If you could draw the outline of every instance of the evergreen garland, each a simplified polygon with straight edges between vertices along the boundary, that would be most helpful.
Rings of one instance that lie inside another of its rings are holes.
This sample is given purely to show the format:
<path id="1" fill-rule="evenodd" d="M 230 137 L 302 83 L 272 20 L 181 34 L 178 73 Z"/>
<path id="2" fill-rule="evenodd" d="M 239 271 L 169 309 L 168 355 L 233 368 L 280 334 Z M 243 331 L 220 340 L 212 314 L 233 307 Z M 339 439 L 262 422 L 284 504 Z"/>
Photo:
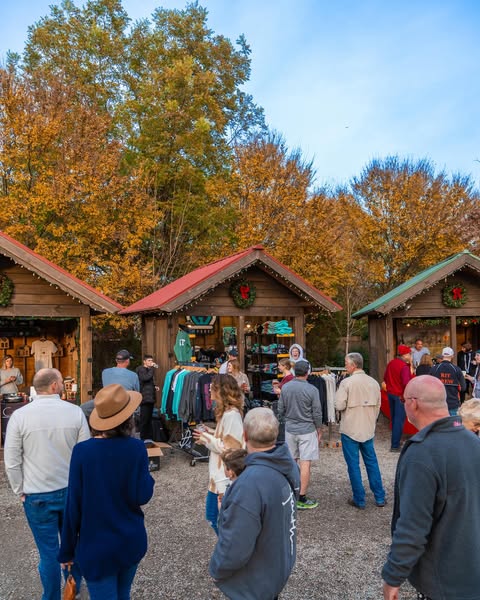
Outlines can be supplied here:
<path id="1" fill-rule="evenodd" d="M 13 294 L 14 286 L 12 280 L 2 273 L 0 273 L 0 306 L 5 307 L 9 305 L 11 298 Z"/>

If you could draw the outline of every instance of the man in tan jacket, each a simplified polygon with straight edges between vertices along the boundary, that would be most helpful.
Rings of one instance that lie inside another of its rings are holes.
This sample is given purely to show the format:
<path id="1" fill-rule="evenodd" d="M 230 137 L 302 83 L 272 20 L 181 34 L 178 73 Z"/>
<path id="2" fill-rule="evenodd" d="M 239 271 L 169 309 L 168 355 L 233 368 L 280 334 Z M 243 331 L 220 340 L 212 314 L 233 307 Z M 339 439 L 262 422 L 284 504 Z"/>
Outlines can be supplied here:
<path id="1" fill-rule="evenodd" d="M 346 463 L 354 497 L 347 502 L 358 509 L 365 509 L 365 491 L 362 481 L 359 459 L 360 451 L 366 468 L 370 488 L 374 495 L 376 507 L 384 507 L 386 503 L 385 494 L 374 446 L 374 438 L 376 422 L 380 408 L 380 386 L 373 378 L 365 374 L 363 370 L 363 358 L 361 354 L 353 352 L 346 355 L 345 362 L 345 368 L 350 376 L 342 381 L 336 393 L 335 404 L 336 410 L 340 411 L 341 417 L 340 429 L 343 453 Z"/>

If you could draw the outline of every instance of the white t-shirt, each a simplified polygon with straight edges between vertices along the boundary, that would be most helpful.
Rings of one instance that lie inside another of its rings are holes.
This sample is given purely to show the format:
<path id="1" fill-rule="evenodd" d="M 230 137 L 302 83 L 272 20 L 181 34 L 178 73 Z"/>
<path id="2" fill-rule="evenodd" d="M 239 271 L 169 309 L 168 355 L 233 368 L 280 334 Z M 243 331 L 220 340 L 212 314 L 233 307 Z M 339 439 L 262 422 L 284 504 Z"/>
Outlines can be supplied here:
<path id="1" fill-rule="evenodd" d="M 53 342 L 49 340 L 45 339 L 46 340 L 37 340 L 32 343 L 31 351 L 31 355 L 34 355 L 35 363 L 35 372 L 37 372 L 43 368 L 52 368 L 52 356 L 57 350 L 57 348 Z"/>

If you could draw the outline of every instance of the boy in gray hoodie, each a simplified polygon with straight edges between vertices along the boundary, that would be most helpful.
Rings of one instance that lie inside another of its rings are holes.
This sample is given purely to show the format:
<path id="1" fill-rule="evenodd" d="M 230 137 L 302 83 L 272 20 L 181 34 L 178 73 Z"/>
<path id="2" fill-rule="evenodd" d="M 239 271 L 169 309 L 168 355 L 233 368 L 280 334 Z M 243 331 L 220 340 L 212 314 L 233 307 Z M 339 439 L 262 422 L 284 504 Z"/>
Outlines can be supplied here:
<path id="1" fill-rule="evenodd" d="M 299 470 L 286 445 L 275 446 L 278 430 L 278 422 L 272 411 L 266 408 L 255 408 L 247 413 L 244 424 L 247 449 L 246 468 L 227 490 L 223 500 L 219 520 L 219 537 L 211 559 L 209 571 L 216 584 L 230 600 L 274 600 L 285 586 L 295 562 L 296 554 L 296 503 L 300 483 Z"/>

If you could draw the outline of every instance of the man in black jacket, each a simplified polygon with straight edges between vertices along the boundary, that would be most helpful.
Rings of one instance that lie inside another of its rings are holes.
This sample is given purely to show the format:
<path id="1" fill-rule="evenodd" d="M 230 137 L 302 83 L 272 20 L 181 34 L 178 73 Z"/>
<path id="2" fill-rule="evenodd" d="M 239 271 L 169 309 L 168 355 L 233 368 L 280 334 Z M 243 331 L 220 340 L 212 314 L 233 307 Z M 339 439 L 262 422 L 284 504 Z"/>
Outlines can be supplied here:
<path id="1" fill-rule="evenodd" d="M 407 384 L 404 393 L 405 408 L 408 420 L 420 430 L 404 444 L 397 466 L 395 481 L 391 548 L 382 572 L 384 600 L 398 600 L 400 585 L 407 579 L 419 593 L 418 598 L 452 600 L 475 600 L 479 598 L 478 556 L 480 551 L 480 440 L 463 426 L 460 417 L 449 415 L 446 400 L 446 389 L 440 380 L 429 375 L 417 376 Z"/>
<path id="2" fill-rule="evenodd" d="M 149 354 L 144 354 L 143 366 L 138 366 L 136 370 L 140 384 L 140 391 L 142 395 L 142 401 L 140 407 L 140 436 L 142 440 L 153 438 L 152 421 L 153 410 L 156 398 L 156 393 L 159 389 L 155 384 L 154 376 L 155 370 L 158 366 L 153 360 L 153 356 Z"/>
<path id="3" fill-rule="evenodd" d="M 460 403 L 460 392 L 464 392 L 466 388 L 466 383 L 461 368 L 451 363 L 455 352 L 449 346 L 442 349 L 442 361 L 438 364 L 432 367 L 430 374 L 439 379 L 444 384 L 446 391 L 446 397 L 449 413 L 452 416 L 457 414 Z"/>

